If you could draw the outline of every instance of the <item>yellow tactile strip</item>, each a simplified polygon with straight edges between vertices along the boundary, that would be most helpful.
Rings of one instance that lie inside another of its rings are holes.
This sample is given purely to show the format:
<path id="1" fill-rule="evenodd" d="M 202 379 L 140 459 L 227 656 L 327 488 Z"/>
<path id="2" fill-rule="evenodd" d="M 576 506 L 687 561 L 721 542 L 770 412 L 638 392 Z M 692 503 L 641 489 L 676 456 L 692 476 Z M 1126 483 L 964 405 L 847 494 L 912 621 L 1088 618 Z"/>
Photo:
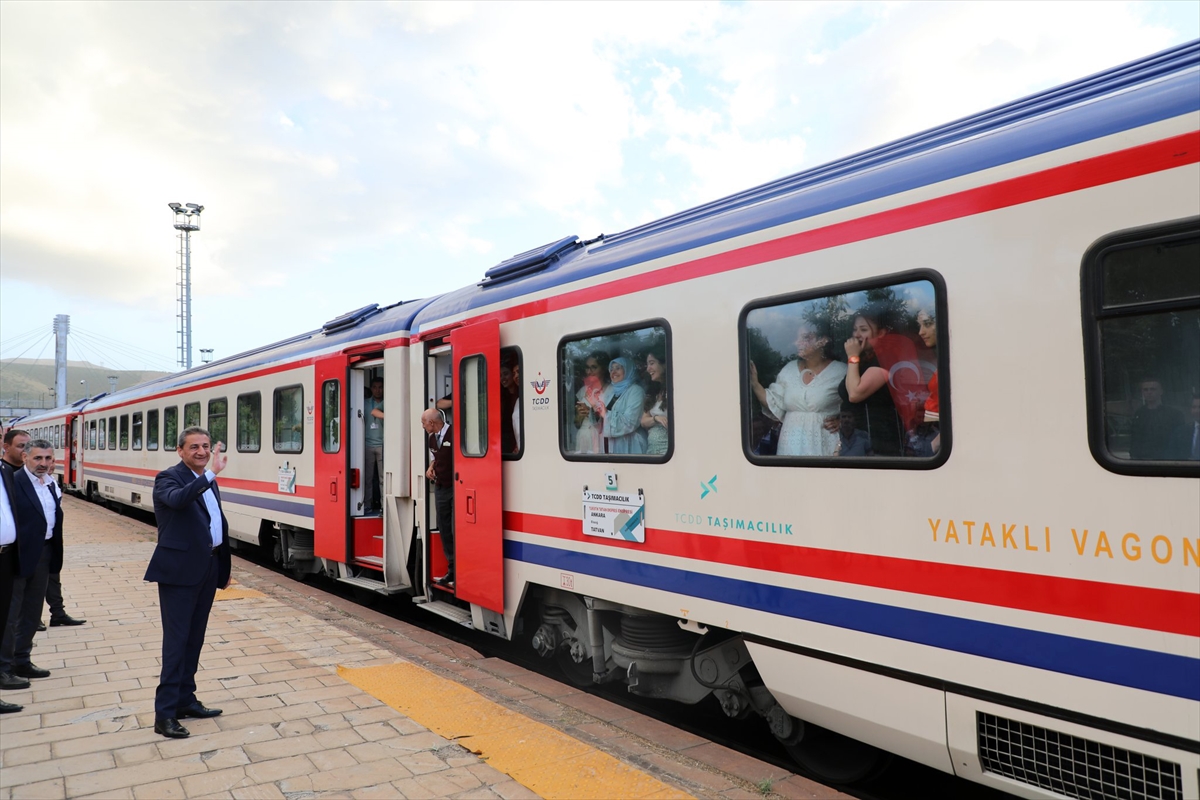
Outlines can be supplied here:
<path id="1" fill-rule="evenodd" d="M 225 589 L 218 589 L 214 598 L 216 601 L 266 597 L 263 593 L 257 590 L 252 589 L 232 588 Z"/>
<path id="2" fill-rule="evenodd" d="M 463 686 L 408 662 L 356 669 L 339 666 L 338 673 L 344 679 L 441 736 L 455 741 L 484 758 L 492 766 L 548 800 L 559 798 L 626 798 L 683 799 L 691 796 L 648 775 L 553 728 L 508 709 Z"/>

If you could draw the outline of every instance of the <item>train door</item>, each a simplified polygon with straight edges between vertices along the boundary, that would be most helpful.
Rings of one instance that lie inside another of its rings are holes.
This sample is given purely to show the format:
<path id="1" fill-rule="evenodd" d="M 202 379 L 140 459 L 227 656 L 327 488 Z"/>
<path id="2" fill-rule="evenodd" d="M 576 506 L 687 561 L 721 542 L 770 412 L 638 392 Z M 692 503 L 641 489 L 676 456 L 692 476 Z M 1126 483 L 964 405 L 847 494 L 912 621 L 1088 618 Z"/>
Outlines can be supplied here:
<path id="1" fill-rule="evenodd" d="M 78 414 L 70 418 L 69 429 L 66 445 L 66 485 L 73 489 L 78 487 L 78 467 L 82 445 L 81 438 L 81 418 Z"/>
<path id="2" fill-rule="evenodd" d="M 351 365 L 349 407 L 351 411 L 351 426 L 349 444 L 351 474 L 357 477 L 350 488 L 351 561 L 358 566 L 383 572 L 383 533 L 384 471 L 382 462 L 384 421 L 373 415 L 372 410 L 382 401 L 383 361 L 377 355 Z"/>
<path id="3" fill-rule="evenodd" d="M 314 458 L 314 555 L 341 563 L 347 562 L 347 529 L 351 479 L 347 469 L 347 435 L 349 424 L 347 409 L 349 393 L 346 388 L 347 360 L 343 354 L 338 354 L 329 358 L 318 360 L 313 368 L 320 405 L 319 423 L 320 427 L 319 443 Z"/>
<path id="4" fill-rule="evenodd" d="M 453 398 L 455 497 L 454 521 L 456 552 L 457 597 L 499 613 L 503 613 L 503 550 L 499 354 L 499 323 L 490 320 L 451 331 Z"/>

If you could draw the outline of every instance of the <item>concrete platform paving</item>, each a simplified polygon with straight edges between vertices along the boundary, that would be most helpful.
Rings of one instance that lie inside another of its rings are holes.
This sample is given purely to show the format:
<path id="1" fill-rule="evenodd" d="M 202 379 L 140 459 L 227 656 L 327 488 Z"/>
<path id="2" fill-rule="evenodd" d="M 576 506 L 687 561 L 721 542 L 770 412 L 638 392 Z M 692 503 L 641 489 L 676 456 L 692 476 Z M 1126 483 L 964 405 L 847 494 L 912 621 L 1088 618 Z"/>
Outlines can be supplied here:
<path id="1" fill-rule="evenodd" d="M 85 626 L 52 628 L 36 638 L 32 661 L 54 673 L 21 691 L 4 691 L 3 699 L 25 705 L 24 712 L 0 716 L 0 800 L 51 798 L 132 798 L 136 800 L 183 798 L 530 798 L 542 796 L 458 742 L 435 733 L 343 677 L 356 669 L 408 664 L 455 683 L 504 709 L 566 734 L 586 748 L 613 757 L 646 778 L 610 784 L 615 796 L 631 785 L 644 797 L 755 798 L 846 798 L 844 794 L 505 661 L 485 657 L 468 647 L 234 558 L 234 586 L 214 606 L 197 680 L 200 700 L 225 711 L 219 718 L 184 721 L 193 736 L 171 741 L 153 733 L 153 697 L 158 677 L 161 640 L 155 587 L 141 580 L 155 540 L 154 527 L 68 496 L 64 501 L 66 552 L 63 581 L 69 613 L 89 620 Z M 549 783 L 540 783 L 547 796 L 567 796 Z M 577 762 L 594 763 L 571 747 Z"/>

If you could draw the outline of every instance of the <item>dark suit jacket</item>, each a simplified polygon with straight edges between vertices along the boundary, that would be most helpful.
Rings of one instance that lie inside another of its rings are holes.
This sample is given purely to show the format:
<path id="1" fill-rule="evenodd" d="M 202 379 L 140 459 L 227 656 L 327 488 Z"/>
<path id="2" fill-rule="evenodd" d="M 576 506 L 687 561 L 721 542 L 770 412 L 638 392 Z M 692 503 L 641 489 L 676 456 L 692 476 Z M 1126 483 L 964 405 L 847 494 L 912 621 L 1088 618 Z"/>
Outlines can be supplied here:
<path id="1" fill-rule="evenodd" d="M 45 547 L 51 547 L 49 571 L 52 575 L 61 571 L 63 559 L 63 540 L 62 536 L 63 516 L 61 505 L 61 496 L 56 483 L 54 488 L 56 497 L 55 518 L 51 540 L 45 540 L 47 520 L 39 497 L 27 470 L 23 469 L 13 470 L 13 509 L 17 530 L 18 575 L 28 577 L 33 574 Z"/>
<path id="2" fill-rule="evenodd" d="M 211 488 L 220 504 L 219 489 L 203 476 L 197 478 L 182 461 L 175 466 L 161 472 L 156 476 L 153 492 L 154 507 L 158 528 L 158 542 L 144 577 L 146 581 L 185 586 L 196 585 L 203 580 L 207 572 L 209 559 L 213 557 L 210 518 L 203 494 Z M 222 541 L 215 555 L 218 560 L 218 587 L 224 587 L 228 583 L 231 566 L 227 520 L 222 512 Z"/>

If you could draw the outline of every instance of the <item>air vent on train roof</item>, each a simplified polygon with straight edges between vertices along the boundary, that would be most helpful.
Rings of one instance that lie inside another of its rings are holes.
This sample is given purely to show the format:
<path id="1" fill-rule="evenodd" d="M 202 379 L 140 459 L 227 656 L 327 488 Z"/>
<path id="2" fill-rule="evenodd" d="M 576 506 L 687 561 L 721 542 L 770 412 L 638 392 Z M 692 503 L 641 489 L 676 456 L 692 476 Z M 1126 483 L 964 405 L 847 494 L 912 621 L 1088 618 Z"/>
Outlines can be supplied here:
<path id="1" fill-rule="evenodd" d="M 577 236 L 570 236 L 549 244 L 513 256 L 490 269 L 485 274 L 484 280 L 478 284 L 484 288 L 540 271 L 561 258 L 564 254 L 580 247 L 581 243 Z"/>
<path id="2" fill-rule="evenodd" d="M 328 334 L 354 327 L 364 320 L 380 311 L 379 305 L 375 303 L 341 315 L 323 324 L 322 331 Z"/>

